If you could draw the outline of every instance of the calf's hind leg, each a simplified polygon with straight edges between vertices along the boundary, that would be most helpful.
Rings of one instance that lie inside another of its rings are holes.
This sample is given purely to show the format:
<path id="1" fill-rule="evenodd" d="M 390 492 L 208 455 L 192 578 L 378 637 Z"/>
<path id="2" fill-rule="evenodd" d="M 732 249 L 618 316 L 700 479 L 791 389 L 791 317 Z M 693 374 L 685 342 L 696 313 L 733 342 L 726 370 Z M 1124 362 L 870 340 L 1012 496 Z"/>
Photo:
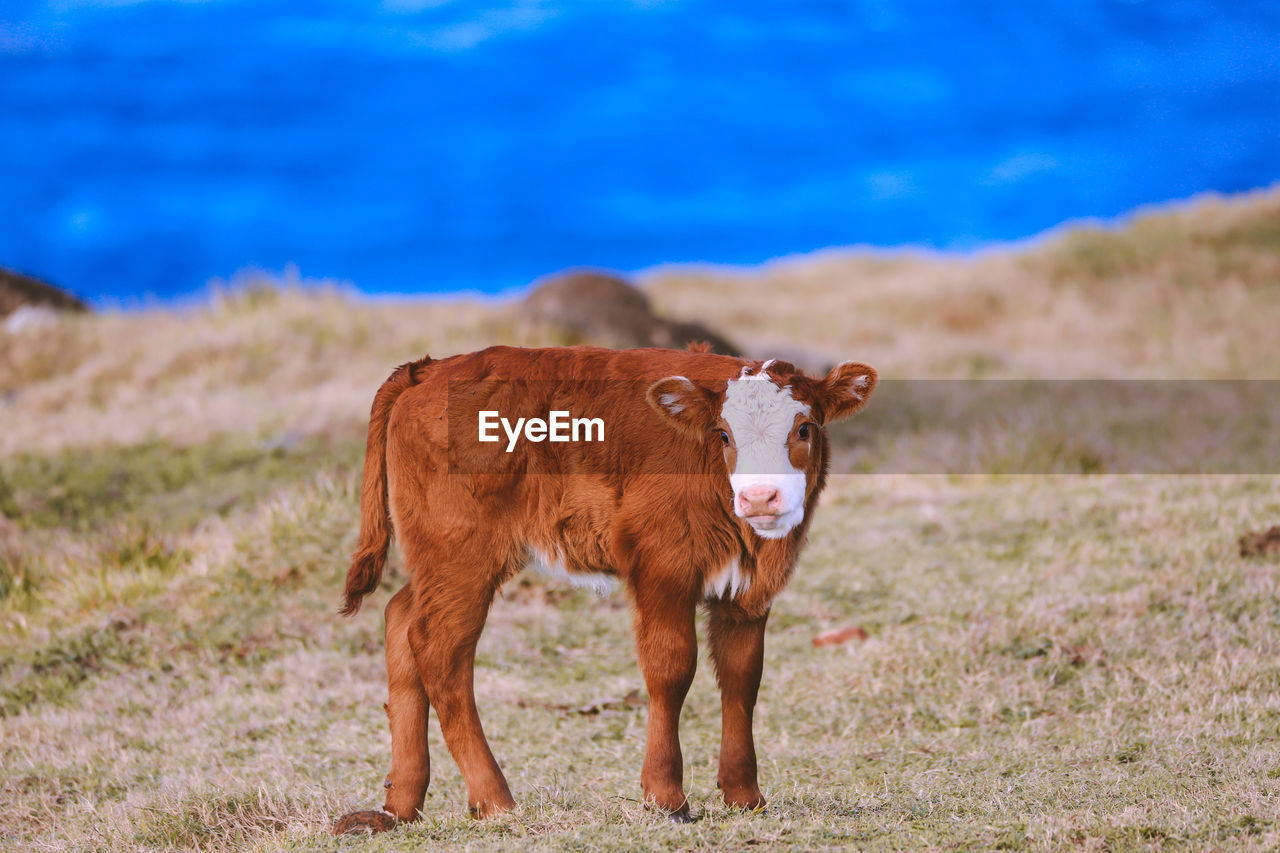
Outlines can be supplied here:
<path id="1" fill-rule="evenodd" d="M 399 821 L 414 821 L 424 801 L 429 781 L 429 757 L 427 735 L 428 700 L 409 641 L 408 630 L 412 622 L 413 596 L 411 586 L 405 586 L 393 597 L 386 607 L 386 662 L 388 677 L 388 701 L 385 706 L 389 721 L 392 740 L 392 766 L 385 783 L 387 790 L 383 811 L 356 811 L 340 817 L 332 829 L 333 834 L 340 835 L 391 830 Z"/>
<path id="2" fill-rule="evenodd" d="M 387 790 L 384 810 L 402 821 L 415 820 L 423 804 L 430 777 L 430 764 L 427 734 L 429 705 L 427 693 L 419 675 L 408 633 L 412 620 L 413 593 L 410 585 L 406 585 L 391 600 L 386 609 L 386 663 L 388 675 L 388 702 L 386 706 L 392 741 L 392 766 L 385 783 Z"/>
<path id="3" fill-rule="evenodd" d="M 408 635 L 420 676 L 437 714 L 446 743 L 466 782 L 470 812 L 477 817 L 489 817 L 516 807 L 508 786 L 485 737 L 475 702 L 473 676 L 475 652 L 500 577 L 487 577 L 475 571 L 439 572 L 432 577 L 423 577 L 417 594 L 419 613 L 410 626 Z"/>

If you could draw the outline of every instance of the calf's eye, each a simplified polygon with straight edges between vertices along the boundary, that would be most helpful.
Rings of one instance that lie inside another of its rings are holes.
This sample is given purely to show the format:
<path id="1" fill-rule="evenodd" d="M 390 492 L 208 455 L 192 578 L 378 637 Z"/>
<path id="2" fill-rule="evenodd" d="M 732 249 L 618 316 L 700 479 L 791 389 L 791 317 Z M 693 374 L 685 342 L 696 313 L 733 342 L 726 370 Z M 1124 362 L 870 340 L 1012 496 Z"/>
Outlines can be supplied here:
<path id="1" fill-rule="evenodd" d="M 809 424 L 806 423 L 801 425 L 798 430 L 798 437 L 802 440 L 808 440 L 810 436 L 810 431 Z"/>
<path id="2" fill-rule="evenodd" d="M 730 441 L 728 433 L 724 430 L 719 430 L 719 434 L 721 438 L 724 445 L 729 445 Z"/>

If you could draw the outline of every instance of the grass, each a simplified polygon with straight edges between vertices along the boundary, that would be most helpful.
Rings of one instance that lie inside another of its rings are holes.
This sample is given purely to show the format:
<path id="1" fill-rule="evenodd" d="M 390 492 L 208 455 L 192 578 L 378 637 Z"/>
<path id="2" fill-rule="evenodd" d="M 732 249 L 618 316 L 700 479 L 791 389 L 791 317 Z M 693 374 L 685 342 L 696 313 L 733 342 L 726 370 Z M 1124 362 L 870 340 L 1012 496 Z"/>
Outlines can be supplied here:
<path id="1" fill-rule="evenodd" d="M 398 361 L 518 338 L 508 306 L 356 303 L 338 291 L 247 287 L 195 308 L 69 318 L 38 334 L 4 337 L 0 424 L 0 850 L 97 850 L 688 849 L 1273 849 L 1280 845 L 1280 557 L 1240 557 L 1237 537 L 1280 521 L 1280 476 L 1010 476 L 1002 470 L 1108 471 L 1068 416 L 1045 434 L 979 457 L 984 475 L 885 475 L 901 459 L 920 459 L 940 438 L 927 419 L 895 409 L 840 451 L 842 473 L 833 477 L 796 578 L 774 607 L 757 726 L 766 814 L 729 813 L 714 789 L 719 710 L 708 661 L 703 658 L 681 727 L 696 824 L 675 827 L 636 803 L 646 710 L 623 597 L 598 598 L 522 576 L 504 588 L 480 647 L 476 679 L 482 717 L 521 807 L 492 822 L 467 818 L 463 785 L 432 720 L 433 781 L 421 822 L 376 839 L 330 839 L 325 830 L 341 812 L 378 806 L 389 760 L 379 607 L 404 578 L 397 559 L 368 607 L 354 620 L 334 615 L 356 529 L 362 419 L 376 385 Z M 800 334 L 800 310 L 774 305 L 770 335 L 873 362 L 888 376 L 969 376 L 979 352 L 987 375 L 1115 376 L 1276 377 L 1280 367 L 1270 336 L 1237 348 L 1230 339 L 1256 328 L 1277 297 L 1274 193 L 1147 215 L 1117 232 L 1066 233 L 1023 252 L 978 259 L 825 256 L 749 272 L 658 271 L 651 281 L 669 311 L 683 306 L 743 339 L 765 325 L 751 310 L 751 294 L 824 292 L 868 312 L 817 318 L 812 335 Z M 1206 305 L 1217 274 L 1238 294 L 1202 314 L 1185 313 L 1167 289 L 1188 288 L 1190 303 Z M 1055 292 L 1078 339 L 1048 327 L 1032 308 Z M 868 640 L 815 648 L 816 633 L 860 625 Z M 740 290 L 733 301 L 714 298 L 727 281 Z"/>
<path id="2" fill-rule="evenodd" d="M 98 449 L 68 448 L 52 455 L 19 454 L 0 461 L 0 511 L 16 523 L 35 529 L 62 528 L 84 533 L 127 515 L 165 528 L 180 529 L 191 526 L 210 514 L 226 515 L 238 502 L 255 498 L 255 490 L 282 479 L 297 478 L 309 470 L 331 465 L 335 459 L 360 462 L 364 448 L 353 441 L 339 448 L 319 439 L 286 438 L 254 443 L 238 437 L 222 436 L 197 445 L 177 446 L 156 441 Z"/>
<path id="3" fill-rule="evenodd" d="M 1280 375 L 1280 339 L 1270 331 L 1280 310 L 1279 190 L 1274 189 L 1223 199 L 1209 195 L 1181 205 L 1140 212 L 1118 228 L 1075 226 L 1046 234 L 1027 247 L 994 249 L 967 257 L 908 252 L 835 250 L 743 270 L 678 266 L 653 271 L 648 279 L 658 311 L 719 320 L 741 343 L 761 352 L 801 346 L 827 359 L 849 359 L 851 350 L 872 355 L 882 375 L 898 378 L 1213 378 L 1274 378 Z"/>
<path id="4" fill-rule="evenodd" d="M 515 583 L 497 605 L 481 649 L 477 685 L 488 728 L 522 806 L 516 815 L 488 824 L 465 818 L 463 789 L 433 723 L 436 776 L 424 823 L 384 840 L 342 843 L 370 850 L 466 843 L 485 850 L 514 841 L 537 848 L 708 847 L 779 841 L 800 848 L 840 844 L 906 849 L 925 846 L 1006 847 L 1274 844 L 1274 802 L 1280 791 L 1280 647 L 1277 562 L 1240 559 L 1231 530 L 1261 526 L 1280 511 L 1273 478 L 954 478 L 838 477 L 797 580 L 775 609 L 758 724 L 769 815 L 732 815 L 719 806 L 713 784 L 718 708 L 705 660 L 685 716 L 689 792 L 704 818 L 690 830 L 667 826 L 634 803 L 645 712 L 617 701 L 639 686 L 622 601 L 572 593 L 551 608 L 536 583 Z M 376 805 L 387 758 L 377 617 L 340 621 L 332 612 L 355 474 L 349 483 L 309 482 L 278 498 L 202 579 L 219 591 L 202 595 L 182 582 L 133 599 L 137 619 L 45 644 L 64 694 L 45 694 L 5 720 L 6 824 L 22 844 L 111 849 L 315 849 L 331 817 L 351 807 Z M 812 635 L 842 623 L 863 625 L 872 637 L 861 645 L 814 649 Z M 293 578 L 276 561 L 297 554 Z M 572 712 L 605 701 L 599 714 Z"/>

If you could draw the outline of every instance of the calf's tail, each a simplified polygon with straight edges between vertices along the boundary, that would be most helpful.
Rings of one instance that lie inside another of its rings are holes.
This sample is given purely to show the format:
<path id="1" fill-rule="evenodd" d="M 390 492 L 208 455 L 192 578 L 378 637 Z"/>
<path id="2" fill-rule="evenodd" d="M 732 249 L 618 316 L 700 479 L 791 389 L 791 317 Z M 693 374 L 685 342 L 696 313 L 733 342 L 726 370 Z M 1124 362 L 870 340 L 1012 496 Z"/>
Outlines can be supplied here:
<path id="1" fill-rule="evenodd" d="M 375 396 L 371 411 L 361 492 L 361 525 L 357 548 L 347 575 L 343 603 L 339 610 L 342 615 L 354 615 L 359 609 L 363 598 L 378 587 L 392 533 L 388 508 L 386 454 L 388 420 L 394 403 L 403 392 L 421 380 L 422 369 L 432 360 L 428 357 L 399 366 L 381 386 Z"/>

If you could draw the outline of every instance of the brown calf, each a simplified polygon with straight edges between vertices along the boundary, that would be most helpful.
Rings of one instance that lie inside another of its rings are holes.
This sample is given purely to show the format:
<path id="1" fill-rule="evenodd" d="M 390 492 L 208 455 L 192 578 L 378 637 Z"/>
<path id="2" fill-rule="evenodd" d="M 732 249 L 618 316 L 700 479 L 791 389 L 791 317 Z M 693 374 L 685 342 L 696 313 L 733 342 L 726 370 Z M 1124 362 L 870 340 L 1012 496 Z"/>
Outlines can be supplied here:
<path id="1" fill-rule="evenodd" d="M 473 691 L 473 656 L 495 593 L 501 584 L 531 563 L 583 583 L 614 577 L 627 588 L 634 607 L 636 650 L 651 701 L 641 782 L 645 800 L 681 819 L 688 817 L 677 721 L 696 666 L 695 614 L 701 604 L 709 616 L 708 642 L 722 696 L 722 734 L 718 780 L 726 804 L 749 809 L 762 807 L 751 721 L 762 671 L 764 630 L 771 604 L 791 576 L 829 465 L 826 424 L 857 412 L 878 382 L 872 367 L 847 361 L 817 380 L 780 361 L 750 361 L 705 353 L 650 349 L 621 351 L 584 347 L 541 349 L 494 348 L 436 361 L 427 358 L 399 367 L 379 390 L 373 403 L 364 472 L 359 547 L 347 577 L 343 614 L 353 614 L 379 581 L 393 526 L 411 578 L 386 607 L 386 651 L 392 755 L 384 812 L 355 812 L 334 827 L 384 829 L 417 817 L 429 782 L 428 705 L 437 710 L 445 741 L 465 780 L 471 813 L 486 817 L 516 805 L 483 733 Z M 518 417 L 545 417 L 556 409 L 603 422 L 603 441 L 541 441 L 528 429 L 519 440 L 479 441 L 481 413 L 494 410 L 514 423 Z"/>

